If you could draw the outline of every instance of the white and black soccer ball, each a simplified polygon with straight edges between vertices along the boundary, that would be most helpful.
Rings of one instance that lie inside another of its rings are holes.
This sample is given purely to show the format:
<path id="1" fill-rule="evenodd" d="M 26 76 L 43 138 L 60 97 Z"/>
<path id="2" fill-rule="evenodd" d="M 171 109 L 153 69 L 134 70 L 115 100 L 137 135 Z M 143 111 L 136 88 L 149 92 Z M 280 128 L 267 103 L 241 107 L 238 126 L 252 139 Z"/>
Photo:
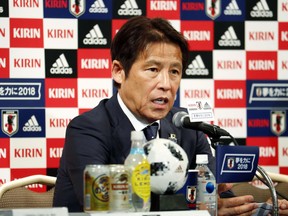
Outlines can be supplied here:
<path id="1" fill-rule="evenodd" d="M 161 138 L 159 139 L 154 139 L 148 142 L 144 146 L 144 150 L 148 160 L 151 166 L 151 191 L 157 194 L 172 194 L 182 188 L 186 181 L 188 168 L 188 158 L 186 153 L 181 146 L 170 140 Z"/>

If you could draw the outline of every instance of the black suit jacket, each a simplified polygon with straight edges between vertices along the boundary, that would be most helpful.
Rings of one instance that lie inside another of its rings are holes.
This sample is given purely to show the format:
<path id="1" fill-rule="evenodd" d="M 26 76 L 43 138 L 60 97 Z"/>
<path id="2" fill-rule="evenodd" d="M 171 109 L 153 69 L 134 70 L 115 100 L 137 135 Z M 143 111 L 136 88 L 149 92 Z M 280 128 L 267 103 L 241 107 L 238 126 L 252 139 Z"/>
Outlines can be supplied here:
<path id="1" fill-rule="evenodd" d="M 134 129 L 128 118 L 122 110 L 117 100 L 116 93 L 109 99 L 104 99 L 92 110 L 76 117 L 67 126 L 65 143 L 58 171 L 53 204 L 55 206 L 66 206 L 70 212 L 79 212 L 83 211 L 83 170 L 87 164 L 123 164 L 130 151 L 131 144 L 130 139 L 130 132 Z M 177 142 L 186 152 L 189 159 L 189 168 L 195 169 L 196 154 L 203 153 L 208 154 L 209 160 L 209 167 L 215 174 L 215 160 L 212 156 L 209 144 L 205 135 L 201 132 L 189 129 L 179 128 L 175 127 L 172 122 L 172 118 L 175 113 L 184 109 L 178 108 L 173 108 L 166 117 L 160 121 L 160 138 L 169 138 L 170 134 L 176 134 Z"/>

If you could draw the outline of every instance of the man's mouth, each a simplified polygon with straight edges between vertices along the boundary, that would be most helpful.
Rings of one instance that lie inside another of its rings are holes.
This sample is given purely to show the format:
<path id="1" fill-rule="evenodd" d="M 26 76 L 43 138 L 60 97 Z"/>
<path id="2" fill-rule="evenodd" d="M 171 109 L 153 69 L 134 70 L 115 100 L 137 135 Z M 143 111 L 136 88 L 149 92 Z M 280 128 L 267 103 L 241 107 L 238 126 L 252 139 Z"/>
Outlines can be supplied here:
<path id="1" fill-rule="evenodd" d="M 161 105 L 168 103 L 168 98 L 158 98 L 152 101 L 155 103 Z"/>

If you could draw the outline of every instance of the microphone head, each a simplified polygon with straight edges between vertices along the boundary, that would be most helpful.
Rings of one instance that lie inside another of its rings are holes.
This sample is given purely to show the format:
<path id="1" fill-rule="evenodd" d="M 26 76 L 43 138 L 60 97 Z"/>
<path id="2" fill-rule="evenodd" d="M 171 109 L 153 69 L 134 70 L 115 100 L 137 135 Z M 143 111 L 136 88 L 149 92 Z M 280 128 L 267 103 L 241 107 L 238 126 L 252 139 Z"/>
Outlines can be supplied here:
<path id="1" fill-rule="evenodd" d="M 183 123 L 183 118 L 189 115 L 187 113 L 183 111 L 178 111 L 180 112 L 175 113 L 172 119 L 172 123 L 177 127 L 182 127 Z"/>

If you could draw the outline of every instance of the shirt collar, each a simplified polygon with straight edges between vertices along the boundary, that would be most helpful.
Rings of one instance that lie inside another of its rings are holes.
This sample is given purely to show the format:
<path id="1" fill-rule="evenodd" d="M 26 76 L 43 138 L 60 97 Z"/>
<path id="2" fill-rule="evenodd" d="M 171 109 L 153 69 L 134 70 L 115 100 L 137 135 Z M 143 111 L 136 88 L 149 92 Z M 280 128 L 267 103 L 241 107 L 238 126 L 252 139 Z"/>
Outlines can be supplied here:
<path id="1" fill-rule="evenodd" d="M 119 92 L 117 95 L 117 99 L 120 106 L 123 111 L 130 121 L 136 131 L 140 131 L 145 128 L 145 127 L 149 125 L 149 124 L 139 121 L 135 116 L 128 108 L 124 103 L 121 97 L 120 96 Z M 158 122 L 159 126 L 159 130 L 160 128 L 160 120 L 158 120 L 154 122 Z"/>

